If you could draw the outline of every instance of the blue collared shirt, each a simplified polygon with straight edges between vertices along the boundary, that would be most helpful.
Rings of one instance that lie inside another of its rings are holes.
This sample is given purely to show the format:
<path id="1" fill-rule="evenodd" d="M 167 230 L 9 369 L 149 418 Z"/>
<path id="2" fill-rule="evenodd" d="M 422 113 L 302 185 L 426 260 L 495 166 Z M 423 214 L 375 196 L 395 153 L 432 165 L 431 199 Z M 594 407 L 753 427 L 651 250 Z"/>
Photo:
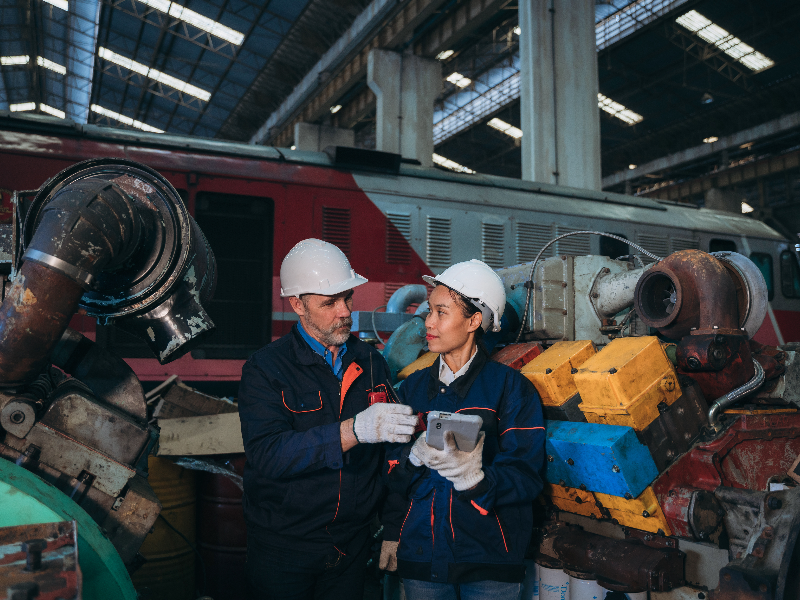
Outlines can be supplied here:
<path id="1" fill-rule="evenodd" d="M 318 341 L 306 332 L 301 323 L 297 322 L 298 330 L 303 338 L 316 353 L 323 357 L 326 362 L 332 369 L 335 376 L 342 382 L 343 376 L 342 359 L 347 350 L 346 344 L 340 346 L 334 361 L 332 352 Z"/>

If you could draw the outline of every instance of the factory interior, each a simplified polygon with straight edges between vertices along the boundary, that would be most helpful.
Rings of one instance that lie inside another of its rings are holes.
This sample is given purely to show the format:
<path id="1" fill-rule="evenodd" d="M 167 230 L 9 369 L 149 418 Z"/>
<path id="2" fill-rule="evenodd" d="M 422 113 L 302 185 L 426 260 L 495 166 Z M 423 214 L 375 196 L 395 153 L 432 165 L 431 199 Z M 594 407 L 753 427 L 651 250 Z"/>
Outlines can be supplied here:
<path id="1" fill-rule="evenodd" d="M 0 600 L 800 600 L 800 2 L 778 0 L 0 0 Z"/>

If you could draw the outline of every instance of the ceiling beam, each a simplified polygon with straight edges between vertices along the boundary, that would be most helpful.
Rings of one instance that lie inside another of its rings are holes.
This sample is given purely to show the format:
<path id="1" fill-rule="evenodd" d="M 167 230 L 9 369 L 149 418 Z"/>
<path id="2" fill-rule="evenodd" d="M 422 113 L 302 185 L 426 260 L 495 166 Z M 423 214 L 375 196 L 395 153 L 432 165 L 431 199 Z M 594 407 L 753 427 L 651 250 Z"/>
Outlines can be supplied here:
<path id="1" fill-rule="evenodd" d="M 65 105 L 67 118 L 82 124 L 88 123 L 91 93 L 94 71 L 100 13 L 100 0 L 73 0 L 70 4 L 68 22 L 67 73 L 64 80 L 65 90 Z"/>

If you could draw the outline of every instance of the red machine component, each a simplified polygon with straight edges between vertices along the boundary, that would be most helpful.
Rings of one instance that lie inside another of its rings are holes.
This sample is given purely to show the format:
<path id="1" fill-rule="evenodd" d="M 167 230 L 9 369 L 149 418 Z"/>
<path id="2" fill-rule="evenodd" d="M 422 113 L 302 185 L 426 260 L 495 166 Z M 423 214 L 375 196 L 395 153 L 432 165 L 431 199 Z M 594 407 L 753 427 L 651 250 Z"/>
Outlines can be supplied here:
<path id="1" fill-rule="evenodd" d="M 531 342 L 527 343 L 510 344 L 502 348 L 491 356 L 491 360 L 508 366 L 515 370 L 519 370 L 526 364 L 541 354 L 543 350 L 541 342 Z"/>

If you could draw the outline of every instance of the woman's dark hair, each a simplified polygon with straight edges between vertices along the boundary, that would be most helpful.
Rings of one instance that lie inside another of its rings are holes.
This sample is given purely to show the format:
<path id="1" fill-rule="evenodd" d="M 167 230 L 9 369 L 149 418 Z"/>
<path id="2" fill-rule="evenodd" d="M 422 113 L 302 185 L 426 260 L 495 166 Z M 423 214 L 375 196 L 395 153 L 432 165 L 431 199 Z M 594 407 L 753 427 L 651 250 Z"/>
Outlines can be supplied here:
<path id="1" fill-rule="evenodd" d="M 463 295 L 449 287 L 445 286 L 448 290 L 451 297 L 460 309 L 464 317 L 468 318 L 477 313 L 481 313 L 481 311 L 465 297 Z M 476 338 L 480 339 L 484 332 L 483 326 L 479 326 L 475 332 Z"/>

